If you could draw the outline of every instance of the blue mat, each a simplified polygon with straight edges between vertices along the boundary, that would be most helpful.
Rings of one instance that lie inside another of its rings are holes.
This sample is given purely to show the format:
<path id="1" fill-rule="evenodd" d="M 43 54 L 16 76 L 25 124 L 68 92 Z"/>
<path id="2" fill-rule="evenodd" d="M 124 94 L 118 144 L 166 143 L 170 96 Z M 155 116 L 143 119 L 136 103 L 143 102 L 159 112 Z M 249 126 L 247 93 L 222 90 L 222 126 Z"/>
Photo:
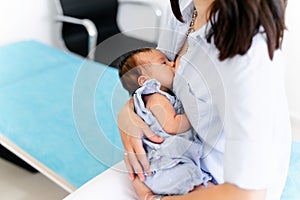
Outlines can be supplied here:
<path id="1" fill-rule="evenodd" d="M 128 98 L 128 94 L 120 86 L 117 70 L 98 63 L 92 62 L 34 41 L 25 41 L 0 47 L 0 133 L 15 144 L 76 188 L 123 159 L 122 146 L 116 123 L 116 114 Z"/>
<path id="2" fill-rule="evenodd" d="M 292 145 L 291 157 L 288 175 L 286 183 L 282 196 L 281 200 L 299 200 L 300 198 L 300 143 L 298 142 L 293 142 Z"/>
<path id="3" fill-rule="evenodd" d="M 120 85 L 118 77 L 117 70 L 98 63 L 92 62 L 34 41 L 24 41 L 0 47 L 0 133 L 4 136 L 76 188 L 123 159 L 122 146 L 118 132 L 116 118 L 118 111 L 128 98 L 127 94 Z M 300 143 L 294 142 L 292 146 L 291 162 L 287 181 L 282 200 L 300 200 Z"/>

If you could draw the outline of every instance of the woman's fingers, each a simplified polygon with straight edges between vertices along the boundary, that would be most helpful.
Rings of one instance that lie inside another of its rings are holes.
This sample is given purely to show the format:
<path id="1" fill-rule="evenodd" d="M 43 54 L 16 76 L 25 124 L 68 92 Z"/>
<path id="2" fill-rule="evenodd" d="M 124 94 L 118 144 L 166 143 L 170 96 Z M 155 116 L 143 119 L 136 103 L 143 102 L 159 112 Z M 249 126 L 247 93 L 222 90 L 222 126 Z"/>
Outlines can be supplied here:
<path id="1" fill-rule="evenodd" d="M 149 162 L 142 144 L 142 140 L 134 137 L 129 137 L 131 138 L 126 138 L 130 141 L 126 144 L 131 144 L 129 145 L 124 146 L 125 151 L 124 156 L 124 160 L 131 180 L 133 180 L 134 176 L 134 174 L 137 174 L 140 179 L 140 180 L 144 181 L 145 177 L 144 172 L 148 173 L 146 174 L 151 174 L 149 168 Z"/>
<path id="2" fill-rule="evenodd" d="M 135 180 L 134 178 L 133 185 L 138 195 L 141 200 L 147 200 L 154 199 L 154 195 L 155 196 L 149 188 L 142 182 L 138 179 L 136 178 Z"/>
<path id="3" fill-rule="evenodd" d="M 124 155 L 124 160 L 126 168 L 127 168 L 130 179 L 132 181 L 134 180 L 135 176 L 134 170 L 130 162 L 129 161 L 129 155 L 125 150 Z"/>
<path id="4" fill-rule="evenodd" d="M 134 174 L 137 174 L 141 181 L 145 181 L 145 172 L 149 175 L 151 175 L 150 169 L 150 165 L 145 151 L 143 147 L 141 138 L 130 136 L 127 135 L 126 137 L 122 137 L 122 139 L 124 146 L 125 152 L 127 152 L 124 158 L 125 163 L 131 180 L 135 179 L 134 178 Z M 122 132 L 121 129 L 120 132 Z"/>
<path id="5" fill-rule="evenodd" d="M 134 150 L 136 159 L 137 159 L 138 163 L 136 167 L 134 165 L 135 172 L 137 173 L 141 180 L 144 180 L 145 178 L 144 174 L 145 172 L 150 175 L 151 173 L 149 167 L 150 169 L 150 165 L 144 148 L 143 147 L 142 140 L 139 140 L 133 139 L 136 140 L 133 145 Z M 139 166 L 141 166 L 142 170 L 143 171 L 139 171 Z"/>
<path id="6" fill-rule="evenodd" d="M 160 137 L 156 134 L 147 126 L 148 127 L 144 127 L 143 130 L 143 135 L 149 139 L 151 141 L 155 143 L 158 143 L 159 144 L 163 142 L 164 140 L 164 139 Z"/>
<path id="7" fill-rule="evenodd" d="M 141 181 L 144 181 L 145 179 L 143 167 L 140 163 L 135 153 L 129 153 L 128 155 L 129 163 L 130 163 L 132 168 L 133 168 L 135 174 L 137 174 Z"/>
<path id="8" fill-rule="evenodd" d="M 143 177 L 146 172 L 148 174 L 146 175 L 151 175 L 150 166 L 148 159 L 146 155 L 147 154 L 136 154 L 138 160 L 142 167 L 144 171 L 142 172 L 144 172 L 143 175 Z"/>
<path id="9" fill-rule="evenodd" d="M 138 159 L 137 156 L 137 154 L 133 153 L 126 153 L 124 156 L 124 160 L 126 168 L 127 168 L 130 179 L 132 181 L 134 180 L 136 175 L 138 176 L 141 181 L 143 181 L 145 180 L 144 169 L 142 165 Z M 147 158 L 146 159 L 147 161 Z"/>
<path id="10" fill-rule="evenodd" d="M 164 140 L 159 137 L 154 133 L 153 133 L 149 127 L 134 111 L 133 104 L 132 98 L 120 111 L 118 117 L 118 125 L 123 145 L 124 145 L 124 149 L 127 154 L 123 157 L 131 180 L 133 180 L 136 173 L 140 179 L 140 180 L 145 181 L 145 172 L 150 175 L 151 173 L 149 168 L 149 162 L 145 151 L 143 147 L 142 138 L 144 136 L 148 138 L 152 141 L 156 143 L 160 143 Z"/>

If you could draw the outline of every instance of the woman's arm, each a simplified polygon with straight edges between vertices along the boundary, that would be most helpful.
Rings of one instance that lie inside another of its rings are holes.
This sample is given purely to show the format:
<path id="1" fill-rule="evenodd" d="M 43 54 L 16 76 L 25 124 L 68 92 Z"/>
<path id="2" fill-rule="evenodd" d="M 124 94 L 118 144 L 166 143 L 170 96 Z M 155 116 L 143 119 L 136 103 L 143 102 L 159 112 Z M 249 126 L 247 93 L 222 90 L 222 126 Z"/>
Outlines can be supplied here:
<path id="1" fill-rule="evenodd" d="M 219 200 L 264 200 L 265 198 L 266 191 L 264 190 L 246 190 L 239 188 L 233 184 L 225 183 L 223 184 L 208 188 L 203 188 L 205 189 L 195 191 L 183 196 L 166 197 L 162 199 L 165 200 L 198 200 L 202 199 Z"/>
<path id="2" fill-rule="evenodd" d="M 151 130 L 144 122 L 140 117 L 135 114 L 134 110 L 133 101 L 132 97 L 122 108 L 119 113 L 118 118 L 118 125 L 122 141 L 124 147 L 124 151 L 128 154 L 124 155 L 124 159 L 131 181 L 135 178 L 136 173 L 142 181 L 145 180 L 144 171 L 150 173 L 149 167 L 149 163 L 144 150 L 142 143 L 141 137 L 144 136 L 155 143 L 159 143 L 163 142 L 163 138 L 161 138 L 154 134 Z"/>
<path id="3" fill-rule="evenodd" d="M 163 95 L 158 93 L 157 93 L 150 95 L 148 100 L 147 101 L 146 106 L 152 113 L 158 121 L 164 130 L 165 131 L 170 134 L 176 134 L 184 132 L 190 129 L 191 127 L 190 123 L 186 115 L 184 114 L 176 114 L 175 110 L 170 101 L 170 100 Z"/>
<path id="4" fill-rule="evenodd" d="M 179 196 L 166 196 L 161 199 L 166 200 L 199 200 L 203 199 L 216 200 L 264 200 L 265 198 L 266 190 L 246 190 L 239 188 L 233 184 L 225 183 L 224 184 L 218 185 L 211 187 L 195 190 L 185 195 Z M 133 180 L 133 184 L 138 195 L 141 200 L 150 200 L 154 199 L 155 196 L 147 186 L 142 182 L 138 179 Z"/>

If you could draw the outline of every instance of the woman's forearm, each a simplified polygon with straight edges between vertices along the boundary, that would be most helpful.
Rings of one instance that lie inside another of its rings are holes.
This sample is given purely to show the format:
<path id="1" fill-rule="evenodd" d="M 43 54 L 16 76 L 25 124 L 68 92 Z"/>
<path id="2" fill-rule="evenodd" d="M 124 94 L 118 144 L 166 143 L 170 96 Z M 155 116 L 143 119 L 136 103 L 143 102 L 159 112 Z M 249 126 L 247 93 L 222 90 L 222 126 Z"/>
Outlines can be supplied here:
<path id="1" fill-rule="evenodd" d="M 133 99 L 131 98 L 122 108 L 119 113 L 118 118 L 118 126 L 120 134 L 124 148 L 124 160 L 131 180 L 135 179 L 135 172 L 140 172 L 137 174 L 141 180 L 145 180 L 144 172 L 150 173 L 148 160 L 146 156 L 146 153 L 143 147 L 141 139 L 144 136 L 153 142 L 157 143 L 161 143 L 164 139 L 159 137 L 154 133 L 152 131 L 144 121 L 134 112 Z"/>
<path id="2" fill-rule="evenodd" d="M 232 184 L 226 183 L 212 187 L 206 188 L 199 190 L 194 191 L 186 195 L 180 196 L 169 196 L 163 197 L 163 200 L 203 200 L 207 199 L 212 200 L 264 200 L 265 198 L 266 191 L 264 190 L 247 190 L 241 189 L 236 186 Z"/>

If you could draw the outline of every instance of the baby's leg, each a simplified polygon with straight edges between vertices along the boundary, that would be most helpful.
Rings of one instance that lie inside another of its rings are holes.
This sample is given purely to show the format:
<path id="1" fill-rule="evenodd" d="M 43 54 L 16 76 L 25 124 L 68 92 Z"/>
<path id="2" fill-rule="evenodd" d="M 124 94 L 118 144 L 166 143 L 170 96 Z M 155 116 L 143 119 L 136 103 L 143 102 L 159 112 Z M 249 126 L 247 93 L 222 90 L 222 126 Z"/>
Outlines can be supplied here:
<path id="1" fill-rule="evenodd" d="M 198 167 L 191 162 L 181 163 L 171 168 L 167 169 L 159 170 L 153 175 L 147 177 L 145 183 L 153 192 L 157 194 L 176 195 L 185 194 L 194 189 L 194 187 L 203 183 L 203 176 Z"/>

